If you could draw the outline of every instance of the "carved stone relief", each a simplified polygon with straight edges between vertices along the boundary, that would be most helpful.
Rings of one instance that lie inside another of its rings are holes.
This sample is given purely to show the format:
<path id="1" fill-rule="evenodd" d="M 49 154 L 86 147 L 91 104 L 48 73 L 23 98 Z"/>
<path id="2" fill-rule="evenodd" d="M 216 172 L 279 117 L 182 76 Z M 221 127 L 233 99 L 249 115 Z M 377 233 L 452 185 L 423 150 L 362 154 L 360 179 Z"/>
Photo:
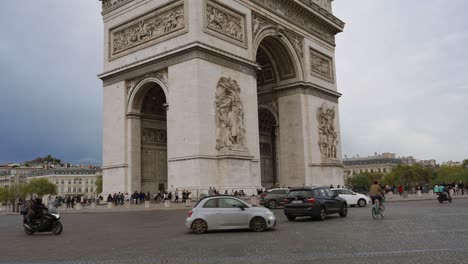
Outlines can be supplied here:
<path id="1" fill-rule="evenodd" d="M 310 56 L 311 74 L 315 76 L 330 82 L 334 83 L 333 63 L 332 58 L 325 55 L 317 51 L 310 48 Z"/>
<path id="2" fill-rule="evenodd" d="M 246 38 L 246 20 L 245 15 L 240 13 L 212 0 L 206 0 L 205 9 L 205 32 L 212 34 L 225 40 L 241 46 L 243 47 L 247 47 Z"/>
<path id="3" fill-rule="evenodd" d="M 290 0 L 250 0 L 255 3 L 256 3 L 279 16 L 282 17 L 307 31 L 313 35 L 317 37 L 330 44 L 335 45 L 335 36 L 336 32 L 323 23 L 320 19 L 312 15 L 312 13 L 303 12 L 300 7 L 293 5 Z"/>
<path id="4" fill-rule="evenodd" d="M 218 81 L 216 93 L 216 103 L 215 101 L 216 111 L 217 137 L 216 142 L 216 149 L 222 151 L 228 151 L 232 150 L 239 151 L 246 151 L 245 142 L 245 136 L 246 130 L 244 124 L 244 111 L 240 96 L 241 89 L 238 84 L 237 81 L 230 78 L 223 77 Z"/>
<path id="5" fill-rule="evenodd" d="M 110 11 L 115 9 L 133 0 L 102 0 L 102 7 L 103 13 L 110 12 Z"/>
<path id="6" fill-rule="evenodd" d="M 275 24 L 268 20 L 260 16 L 253 12 L 252 13 L 252 27 L 253 37 L 255 37 L 260 31 L 269 26 L 275 26 Z"/>
<path id="7" fill-rule="evenodd" d="M 335 129 L 335 109 L 333 106 L 329 107 L 325 104 L 318 108 L 317 114 L 318 126 L 318 134 L 319 138 L 318 142 L 322 157 L 326 159 L 337 159 L 337 154 L 338 134 Z"/>
<path id="8" fill-rule="evenodd" d="M 282 33 L 289 39 L 294 46 L 298 53 L 302 59 L 304 54 L 303 49 L 304 37 L 290 30 L 283 28 L 276 23 L 269 20 L 253 12 L 252 15 L 252 22 L 253 38 L 255 42 L 257 34 L 263 30 L 268 27 L 274 27 L 278 34 Z"/>
<path id="9" fill-rule="evenodd" d="M 127 101 L 129 102 L 130 98 L 138 84 L 142 81 L 148 78 L 155 78 L 159 80 L 163 83 L 168 87 L 168 73 L 167 68 L 159 71 L 153 72 L 151 72 L 133 79 L 129 80 L 126 82 L 127 90 Z"/>
<path id="10" fill-rule="evenodd" d="M 141 135 L 142 143 L 147 144 L 166 145 L 167 143 L 167 130 L 148 128 L 144 128 L 142 132 L 142 137 Z"/>
<path id="11" fill-rule="evenodd" d="M 312 5 L 313 3 L 317 4 L 317 5 L 331 13 L 332 11 L 332 7 L 331 0 L 300 0 L 303 2 L 309 5 Z"/>
<path id="12" fill-rule="evenodd" d="M 302 36 L 292 31 L 288 30 L 284 30 L 288 38 L 293 44 L 294 46 L 301 58 L 303 58 L 304 54 L 304 46 L 303 48 L 304 39 Z"/>
<path id="13" fill-rule="evenodd" d="M 163 40 L 174 35 L 171 33 L 179 32 L 186 27 L 184 2 L 178 2 L 152 11 L 142 16 L 132 20 L 116 28 L 111 29 L 109 34 L 110 42 L 110 57 L 112 58 L 132 51 L 136 47 L 145 44 L 150 45 Z"/>

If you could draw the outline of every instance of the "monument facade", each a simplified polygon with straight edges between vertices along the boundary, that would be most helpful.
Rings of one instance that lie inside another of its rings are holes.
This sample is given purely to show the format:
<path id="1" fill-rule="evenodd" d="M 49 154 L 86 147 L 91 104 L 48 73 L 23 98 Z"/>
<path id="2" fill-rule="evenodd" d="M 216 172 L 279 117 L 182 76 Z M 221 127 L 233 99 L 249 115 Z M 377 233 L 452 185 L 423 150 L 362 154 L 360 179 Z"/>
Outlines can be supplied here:
<path id="1" fill-rule="evenodd" d="M 102 0 L 102 12 L 105 32 L 104 45 L 104 72 L 98 76 L 103 80 L 103 167 L 104 193 L 185 189 L 200 194 L 213 187 L 219 190 L 243 190 L 247 193 L 253 193 L 259 188 L 269 188 L 273 186 L 297 186 L 319 184 L 343 184 L 343 170 L 341 155 L 338 100 L 341 95 L 337 90 L 335 67 L 335 35 L 343 30 L 345 24 L 332 14 L 332 0 Z"/>

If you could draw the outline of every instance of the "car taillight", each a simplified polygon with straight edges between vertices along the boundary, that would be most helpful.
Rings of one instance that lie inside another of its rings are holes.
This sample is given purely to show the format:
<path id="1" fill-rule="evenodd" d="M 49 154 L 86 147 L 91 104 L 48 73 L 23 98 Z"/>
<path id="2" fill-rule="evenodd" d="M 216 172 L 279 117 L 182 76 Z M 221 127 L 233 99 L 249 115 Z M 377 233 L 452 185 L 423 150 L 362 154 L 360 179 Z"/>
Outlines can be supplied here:
<path id="1" fill-rule="evenodd" d="M 262 192 L 261 197 L 263 197 L 267 196 L 267 193 L 263 193 Z"/>
<path id="2" fill-rule="evenodd" d="M 285 203 L 283 204 L 288 204 L 289 203 L 289 199 L 287 198 L 285 198 L 283 202 Z"/>
<path id="3" fill-rule="evenodd" d="M 189 211 L 188 213 L 188 217 L 191 217 L 193 213 L 193 211 Z"/>
<path id="4" fill-rule="evenodd" d="M 307 204 L 308 203 L 314 204 L 316 202 L 315 198 L 308 198 L 307 200 Z"/>

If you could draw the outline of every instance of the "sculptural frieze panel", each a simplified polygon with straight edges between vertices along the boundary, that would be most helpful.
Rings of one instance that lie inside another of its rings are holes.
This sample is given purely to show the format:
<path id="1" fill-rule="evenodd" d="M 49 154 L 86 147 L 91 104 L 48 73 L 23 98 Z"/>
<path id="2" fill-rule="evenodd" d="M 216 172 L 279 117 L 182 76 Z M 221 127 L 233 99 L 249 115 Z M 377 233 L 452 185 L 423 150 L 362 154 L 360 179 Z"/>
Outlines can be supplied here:
<path id="1" fill-rule="evenodd" d="M 110 30 L 109 35 L 110 41 L 109 56 L 111 59 L 128 53 L 147 46 L 156 43 L 185 32 L 186 25 L 185 6 L 184 1 L 178 1 L 178 2 L 158 8 L 140 17 L 136 18 Z"/>
<path id="2" fill-rule="evenodd" d="M 336 159 L 337 157 L 338 134 L 335 128 L 335 109 L 333 106 L 329 107 L 324 103 L 322 106 L 318 108 L 317 114 L 318 126 L 318 143 L 322 157 L 322 158 L 327 159 Z"/>
<path id="3" fill-rule="evenodd" d="M 312 75 L 333 83 L 334 83 L 333 62 L 332 58 L 315 50 L 311 48 L 310 49 L 310 59 L 311 73 Z"/>
<path id="4" fill-rule="evenodd" d="M 214 1 L 210 0 L 205 0 L 205 26 L 204 30 L 208 33 L 214 35 L 223 39 L 227 41 L 241 46 L 245 48 L 247 47 L 246 34 L 246 16 L 234 10 Z"/>
<path id="5" fill-rule="evenodd" d="M 167 131 L 162 129 L 147 128 L 143 128 L 141 139 L 143 144 L 151 144 L 165 146 L 167 143 Z"/>
<path id="6" fill-rule="evenodd" d="M 109 12 L 123 5 L 132 1 L 134 0 L 102 0 L 102 12 L 105 13 Z"/>
<path id="7" fill-rule="evenodd" d="M 317 37 L 330 44 L 335 45 L 335 31 L 331 29 L 322 22 L 311 14 L 304 12 L 300 8 L 293 5 L 290 0 L 250 0 L 253 2 L 258 4 L 268 10 L 298 26 L 309 32 L 311 34 Z"/>
<path id="8" fill-rule="evenodd" d="M 215 100 L 216 112 L 216 122 L 217 128 L 216 149 L 220 151 L 246 151 L 245 140 L 246 130 L 244 124 L 244 111 L 242 102 L 240 97 L 241 89 L 237 81 L 230 78 L 223 77 L 218 81 Z"/>

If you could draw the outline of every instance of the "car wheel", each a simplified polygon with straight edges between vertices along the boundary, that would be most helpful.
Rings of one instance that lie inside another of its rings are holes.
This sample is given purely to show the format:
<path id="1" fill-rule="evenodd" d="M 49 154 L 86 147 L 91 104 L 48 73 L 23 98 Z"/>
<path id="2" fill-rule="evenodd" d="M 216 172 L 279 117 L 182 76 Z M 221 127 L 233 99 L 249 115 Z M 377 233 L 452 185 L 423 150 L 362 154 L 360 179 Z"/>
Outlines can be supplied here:
<path id="1" fill-rule="evenodd" d="M 342 207 L 340 212 L 339 213 L 340 216 L 342 217 L 346 217 L 347 215 L 348 210 L 347 208 L 347 204 L 344 204 Z"/>
<path id="2" fill-rule="evenodd" d="M 364 199 L 360 199 L 358 202 L 358 206 L 361 207 L 367 206 L 365 205 L 367 204 L 366 201 Z"/>
<path id="3" fill-rule="evenodd" d="M 207 230 L 207 224 L 204 220 L 198 219 L 192 223 L 192 232 L 196 233 L 197 234 L 201 234 L 206 232 Z"/>
<path id="4" fill-rule="evenodd" d="M 287 219 L 290 221 L 294 221 L 296 218 L 297 217 L 293 216 L 287 215 Z"/>
<path id="5" fill-rule="evenodd" d="M 323 221 L 324 219 L 325 221 L 326 215 L 326 211 L 325 207 L 322 206 L 320 210 L 319 220 Z"/>
<path id="6" fill-rule="evenodd" d="M 270 200 L 268 203 L 268 208 L 273 209 L 277 208 L 278 204 L 276 200 Z"/>
<path id="7" fill-rule="evenodd" d="M 263 218 L 259 217 L 256 217 L 251 220 L 250 226 L 253 231 L 258 232 L 264 231 L 266 228 L 266 222 Z"/>

